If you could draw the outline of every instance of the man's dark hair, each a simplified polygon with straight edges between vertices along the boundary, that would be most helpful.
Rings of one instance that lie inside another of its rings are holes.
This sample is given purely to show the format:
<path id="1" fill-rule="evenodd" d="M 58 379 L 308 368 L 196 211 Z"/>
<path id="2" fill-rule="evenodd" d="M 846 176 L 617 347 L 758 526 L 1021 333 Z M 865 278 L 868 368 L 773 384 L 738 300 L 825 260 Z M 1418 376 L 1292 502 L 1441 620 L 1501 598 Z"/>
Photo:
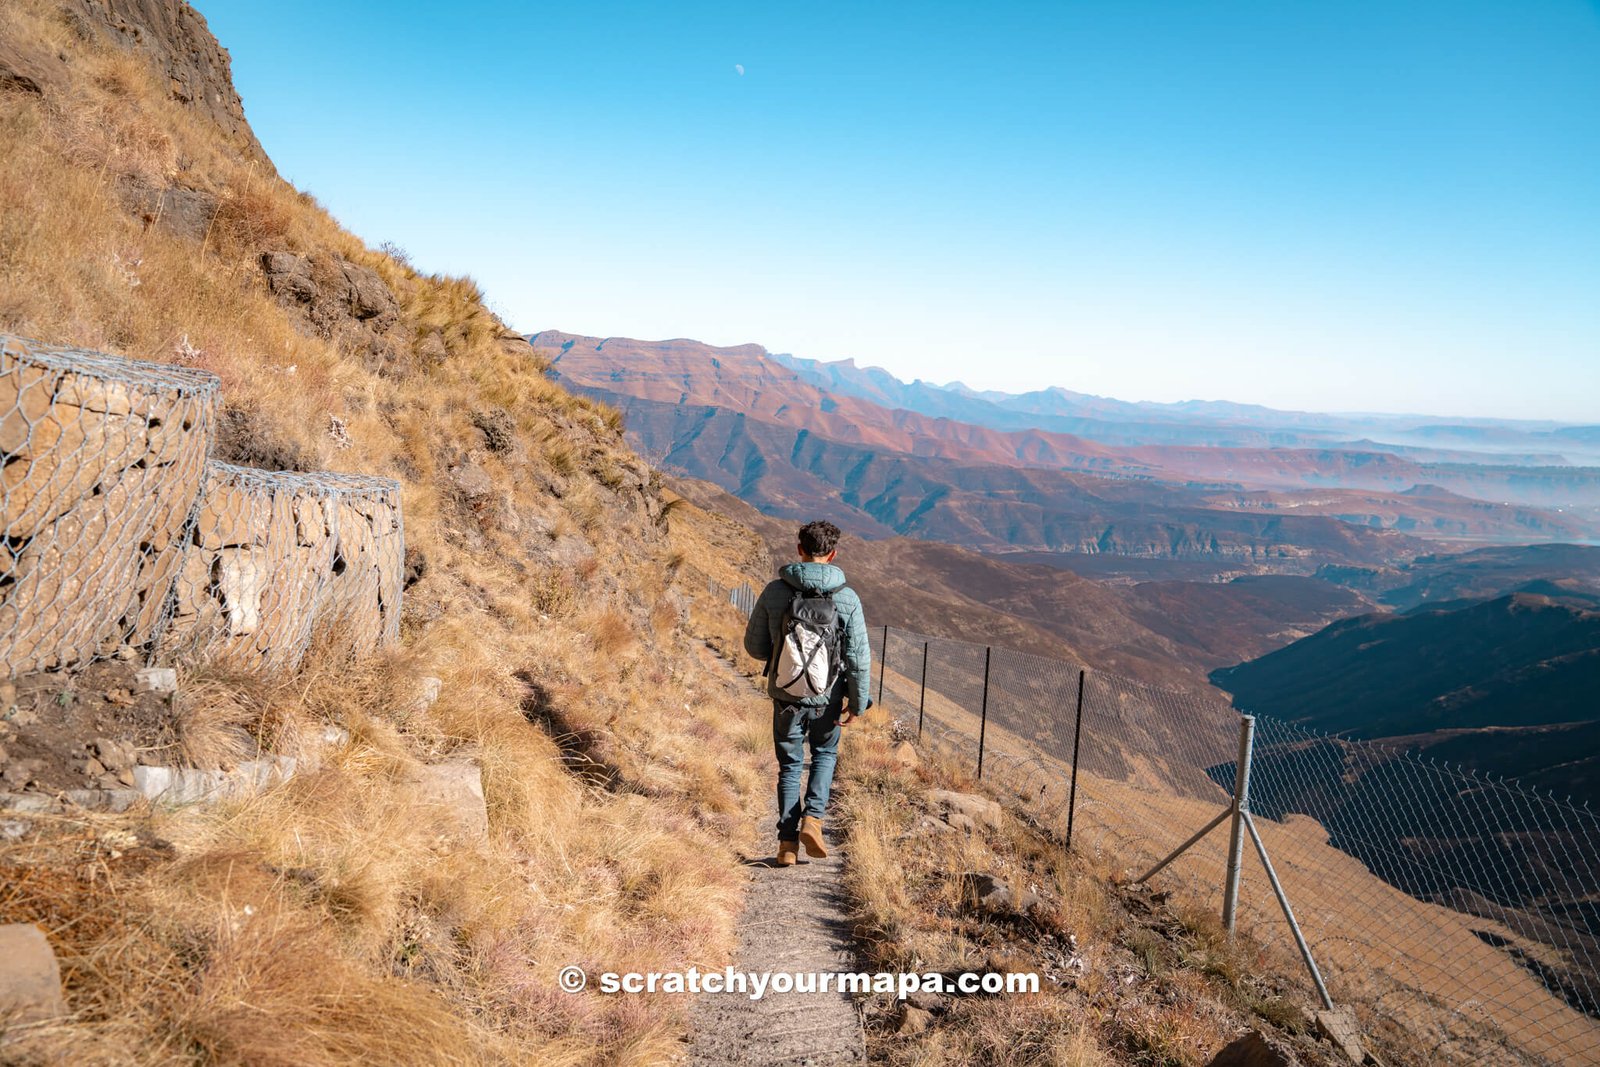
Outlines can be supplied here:
<path id="1" fill-rule="evenodd" d="M 840 529 L 829 521 L 819 520 L 807 524 L 798 530 L 798 544 L 804 554 L 813 558 L 825 556 L 834 551 L 841 535 Z"/>

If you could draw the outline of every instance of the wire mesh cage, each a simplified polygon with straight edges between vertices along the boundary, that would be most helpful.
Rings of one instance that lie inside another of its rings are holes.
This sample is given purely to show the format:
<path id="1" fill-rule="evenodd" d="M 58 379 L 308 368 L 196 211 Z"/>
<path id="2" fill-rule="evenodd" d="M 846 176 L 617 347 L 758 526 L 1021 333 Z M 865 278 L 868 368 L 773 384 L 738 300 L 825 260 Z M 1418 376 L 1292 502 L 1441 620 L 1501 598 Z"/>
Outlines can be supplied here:
<path id="1" fill-rule="evenodd" d="M 332 576 L 324 587 L 317 609 L 314 632 L 346 643 L 350 652 L 361 656 L 399 641 L 404 573 L 404 537 L 400 487 L 397 481 L 369 476 L 330 473 L 319 476 L 337 495 L 337 543 Z"/>
<path id="2" fill-rule="evenodd" d="M 398 640 L 405 556 L 399 484 L 393 480 L 352 474 L 272 472 L 214 462 L 207 466 L 199 505 L 177 581 L 171 622 L 162 640 L 163 650 L 176 658 L 242 667 L 297 667 L 314 641 L 337 641 L 343 651 L 362 656 Z"/>
<path id="3" fill-rule="evenodd" d="M 124 359 L 92 351 L 0 336 L 0 668 L 8 677 L 80 664 L 125 645 L 145 646 L 160 630 L 183 550 L 183 536 L 214 436 L 220 383 L 215 376 L 194 369 Z"/>

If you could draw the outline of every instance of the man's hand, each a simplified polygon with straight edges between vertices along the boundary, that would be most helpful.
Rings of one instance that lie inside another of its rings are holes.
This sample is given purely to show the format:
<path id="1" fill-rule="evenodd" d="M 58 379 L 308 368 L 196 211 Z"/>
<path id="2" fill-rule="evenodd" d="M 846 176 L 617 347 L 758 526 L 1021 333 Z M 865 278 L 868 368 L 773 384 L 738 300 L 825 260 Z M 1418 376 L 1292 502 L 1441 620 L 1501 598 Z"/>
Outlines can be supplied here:
<path id="1" fill-rule="evenodd" d="M 854 719 L 854 714 L 847 699 L 842 708 L 838 721 L 840 726 L 846 726 Z"/>

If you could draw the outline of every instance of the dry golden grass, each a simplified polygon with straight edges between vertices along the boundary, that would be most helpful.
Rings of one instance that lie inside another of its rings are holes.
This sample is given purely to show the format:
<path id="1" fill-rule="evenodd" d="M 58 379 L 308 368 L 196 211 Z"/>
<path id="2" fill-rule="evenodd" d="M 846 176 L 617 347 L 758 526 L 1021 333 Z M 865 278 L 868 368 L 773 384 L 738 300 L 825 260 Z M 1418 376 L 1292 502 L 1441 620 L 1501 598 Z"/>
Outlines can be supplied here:
<path id="1" fill-rule="evenodd" d="M 628 788 L 599 790 L 564 768 L 556 740 L 521 714 L 496 713 L 495 702 L 527 699 L 521 682 L 498 675 L 479 653 L 440 668 L 447 685 L 438 705 L 400 717 L 391 710 L 414 700 L 412 655 L 358 665 L 312 662 L 303 675 L 274 685 L 260 680 L 251 694 L 282 749 L 307 754 L 316 722 L 342 721 L 353 739 L 321 768 L 251 800 L 208 808 L 101 818 L 52 828 L 0 850 L 9 888 L 64 882 L 45 904 L 13 889 L 0 899 L 7 921 L 41 921 L 67 959 L 116 959 L 137 949 L 166 980 L 127 981 L 128 966 L 97 965 L 68 970 L 69 1001 L 80 1013 L 96 1006 L 81 1023 L 0 1036 L 7 1056 L 104 1062 L 160 1062 L 162 1057 L 128 1056 L 127 1048 L 169 1048 L 171 1062 L 303 1063 L 650 1062 L 677 1044 L 681 1003 L 567 995 L 554 988 L 554 970 L 574 962 L 596 971 L 721 965 L 730 951 L 739 885 L 734 846 L 762 777 L 729 746 L 765 710 L 713 674 L 699 675 L 694 710 L 664 725 L 656 708 L 625 722 L 618 713 L 603 739 Z M 472 751 L 482 763 L 493 834 L 477 847 L 453 844 L 409 795 L 403 771 L 419 757 Z M 131 831 L 149 843 L 127 864 L 107 859 L 100 836 Z M 574 690 L 617 703 L 630 699 L 609 685 L 586 680 Z M 592 666 L 585 656 L 561 663 L 574 674 Z M 405 1015 L 406 1027 L 381 1027 L 389 1011 Z M 541 651 L 560 654 L 554 638 Z"/>
<path id="2" fill-rule="evenodd" d="M 251 687 L 242 687 L 216 678 L 185 678 L 185 684 L 174 698 L 176 739 L 176 752 L 165 754 L 169 761 L 200 768 L 230 768 L 240 761 L 254 756 L 259 749 L 251 732 L 262 727 L 263 709 L 252 700 Z"/>
<path id="3" fill-rule="evenodd" d="M 596 654 L 602 657 L 614 657 L 632 647 L 636 641 L 634 625 L 626 616 L 614 609 L 605 609 L 593 617 L 586 627 L 591 636 Z"/>
<path id="4" fill-rule="evenodd" d="M 874 1055 L 894 1064 L 1165 1064 L 1198 1066 L 1248 1026 L 1275 1027 L 1307 1063 L 1336 1062 L 1304 1034 L 1304 1012 L 1292 977 L 1270 969 L 1249 937 L 1229 942 L 1215 921 L 1197 910 L 1176 911 L 1114 886 L 1115 869 L 1104 858 L 1068 853 L 1024 818 L 1007 817 L 999 830 L 972 834 L 935 830 L 924 794 L 929 788 L 983 789 L 936 747 L 922 747 L 916 766 L 903 766 L 892 747 L 898 735 L 877 710 L 852 729 L 841 762 L 839 801 L 847 836 L 845 878 L 859 936 L 873 964 L 886 969 L 1034 971 L 1043 976 L 1039 995 L 956 998 L 945 1003 L 927 1031 L 898 1033 L 896 1008 L 886 1004 L 869 1005 L 869 1041 Z M 1042 903 L 1027 916 L 986 916 L 974 911 L 964 872 L 992 873 L 1015 893 L 1036 892 Z"/>
<path id="5" fill-rule="evenodd" d="M 702 561 L 721 549 L 651 517 L 660 502 L 650 475 L 622 443 L 617 412 L 567 394 L 544 377 L 545 365 L 489 312 L 472 280 L 425 275 L 346 234 L 318 204 L 230 146 L 205 120 L 173 100 L 140 55 L 78 39 L 47 0 L 18 0 L 0 7 L 0 36 L 26 50 L 70 55 L 71 86 L 43 98 L 0 94 L 0 330 L 211 370 L 263 449 L 327 468 L 386 474 L 402 480 L 408 550 L 427 560 L 426 576 L 407 593 L 401 650 L 357 664 L 315 657 L 294 677 L 185 676 L 174 747 L 192 762 L 218 767 L 265 750 L 321 765 L 260 797 L 214 807 L 47 823 L 23 841 L 0 845 L 0 921 L 40 921 L 63 956 L 71 1021 L 0 1034 L 0 1058 L 27 1063 L 656 1063 L 677 1051 L 686 1005 L 673 997 L 565 995 L 555 973 L 570 962 L 598 971 L 726 964 L 740 895 L 739 848 L 765 793 L 767 707 L 707 644 L 735 657 L 737 620 L 706 598 Z M 258 259 L 266 251 L 331 254 L 376 271 L 400 304 L 383 361 L 365 354 L 366 334 L 319 331 L 265 290 Z M 459 756 L 480 763 L 489 815 L 489 839 L 458 845 L 406 782 L 416 764 Z M 217 197 L 216 219 L 198 243 L 128 214 L 120 197 L 129 184 L 189 186 Z M 516 447 L 492 454 L 473 417 L 499 408 L 511 417 Z M 468 466 L 489 476 L 492 493 L 468 498 L 451 473 Z M 319 738 L 329 724 L 349 731 L 350 745 L 324 753 Z M 443 681 L 437 703 L 420 700 L 428 675 Z M 103 835 L 137 835 L 139 846 L 110 849 Z M 348 448 L 328 434 L 334 415 L 349 428 Z"/>
<path id="6" fill-rule="evenodd" d="M 663 493 L 664 504 L 660 521 L 665 527 L 672 547 L 668 565 L 685 572 L 685 582 L 692 580 L 703 585 L 708 580 L 728 590 L 747 583 L 758 591 L 774 574 L 772 562 L 763 539 L 752 530 L 725 517 L 706 510 L 670 490 Z"/>

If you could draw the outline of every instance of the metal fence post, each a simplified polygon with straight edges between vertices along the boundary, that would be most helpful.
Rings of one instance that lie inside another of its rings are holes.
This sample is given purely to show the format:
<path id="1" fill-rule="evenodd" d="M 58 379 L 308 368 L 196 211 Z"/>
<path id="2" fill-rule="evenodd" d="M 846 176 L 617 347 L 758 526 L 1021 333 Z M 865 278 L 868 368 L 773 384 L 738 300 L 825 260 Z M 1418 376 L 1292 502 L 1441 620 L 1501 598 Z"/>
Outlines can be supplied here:
<path id="1" fill-rule="evenodd" d="M 978 748 L 977 776 L 981 781 L 983 773 L 988 698 L 989 694 L 990 668 L 992 656 L 992 646 L 986 646 L 985 664 L 981 710 L 979 747 Z"/>
<path id="2" fill-rule="evenodd" d="M 1066 847 L 1070 850 L 1072 843 L 1075 812 L 1075 803 L 1078 778 L 1079 758 L 1086 678 L 1086 669 L 1079 669 L 1072 767 L 1066 835 Z"/>
<path id="3" fill-rule="evenodd" d="M 880 659 L 880 680 L 878 690 L 877 702 L 881 704 L 883 700 L 885 677 L 886 673 L 889 632 L 890 627 L 886 624 L 883 628 L 883 635 Z"/>
<path id="4" fill-rule="evenodd" d="M 1241 872 L 1245 823 L 1249 802 L 1249 787 L 1255 717 L 1251 715 L 1241 715 L 1235 786 L 1231 811 L 1232 817 L 1223 908 L 1223 922 L 1228 935 L 1233 936 L 1236 926 L 1236 910 Z"/>
<path id="5" fill-rule="evenodd" d="M 923 646 L 921 681 L 919 696 L 918 741 L 922 739 L 925 708 L 925 700 L 927 688 L 927 675 L 929 648 L 929 642 L 925 640 Z"/>

